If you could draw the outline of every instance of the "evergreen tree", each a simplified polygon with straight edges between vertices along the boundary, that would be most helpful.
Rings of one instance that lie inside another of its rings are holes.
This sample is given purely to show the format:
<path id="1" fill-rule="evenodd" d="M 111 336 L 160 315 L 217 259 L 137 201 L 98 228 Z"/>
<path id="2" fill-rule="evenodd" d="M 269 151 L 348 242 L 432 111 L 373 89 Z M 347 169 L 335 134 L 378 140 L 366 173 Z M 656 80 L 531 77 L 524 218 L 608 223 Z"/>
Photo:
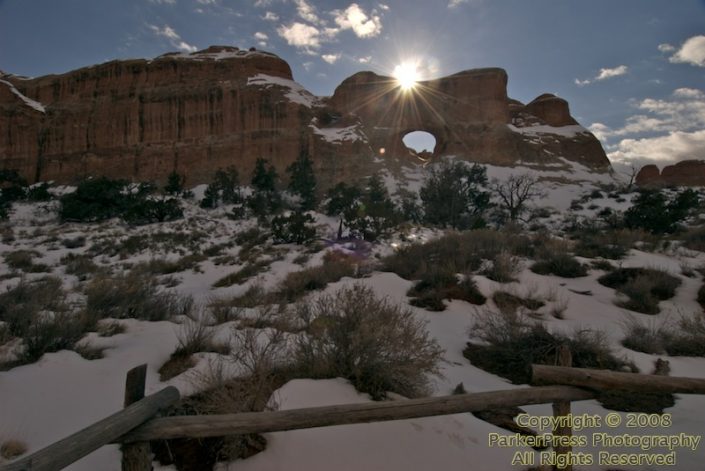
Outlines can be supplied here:
<path id="1" fill-rule="evenodd" d="M 350 223 L 354 231 L 364 239 L 372 241 L 388 234 L 397 223 L 399 218 L 394 205 L 389 195 L 386 186 L 378 174 L 371 176 L 368 182 L 368 186 L 362 198 L 362 204 L 358 207 L 356 216 Z"/>
<path id="2" fill-rule="evenodd" d="M 326 205 L 326 214 L 330 216 L 337 216 L 339 219 L 338 239 L 342 238 L 342 231 L 343 225 L 348 226 L 350 222 L 357 217 L 358 209 L 361 204 L 362 191 L 357 186 L 353 185 L 349 186 L 342 182 L 329 190 L 327 194 L 328 202 Z"/>
<path id="3" fill-rule="evenodd" d="M 420 192 L 426 222 L 443 227 L 452 227 L 458 229 L 467 229 L 485 227 L 484 212 L 490 207 L 490 194 L 482 189 L 487 185 L 486 168 L 476 164 L 469 168 L 462 162 L 453 163 L 445 161 L 436 167 L 432 168 L 430 174 Z"/>
<path id="4" fill-rule="evenodd" d="M 281 195 L 276 189 L 276 185 L 278 178 L 276 171 L 271 164 L 267 166 L 267 161 L 259 157 L 256 163 L 251 182 L 254 192 L 248 199 L 247 203 L 252 211 L 258 218 L 262 218 L 269 214 L 275 213 L 281 209 L 282 205 Z"/>
<path id="5" fill-rule="evenodd" d="M 695 208 L 700 203 L 697 193 L 691 189 L 687 189 L 678 194 L 672 201 L 668 202 L 666 197 L 661 191 L 653 190 L 642 190 L 634 200 L 632 206 L 625 212 L 624 221 L 628 228 L 640 228 L 655 234 L 671 233 L 676 231 L 678 223 L 687 217 L 691 209 Z"/>
<path id="6" fill-rule="evenodd" d="M 178 174 L 174 169 L 168 176 L 167 184 L 165 185 L 164 190 L 167 194 L 174 195 L 176 196 L 181 195 L 184 190 L 185 176 Z"/>
<path id="7" fill-rule="evenodd" d="M 305 211 L 314 209 L 317 203 L 316 194 L 317 184 L 315 174 L 313 170 L 312 162 L 306 150 L 302 150 L 297 159 L 286 170 L 290 175 L 289 190 L 294 194 L 300 196 L 301 200 L 300 208 Z"/>

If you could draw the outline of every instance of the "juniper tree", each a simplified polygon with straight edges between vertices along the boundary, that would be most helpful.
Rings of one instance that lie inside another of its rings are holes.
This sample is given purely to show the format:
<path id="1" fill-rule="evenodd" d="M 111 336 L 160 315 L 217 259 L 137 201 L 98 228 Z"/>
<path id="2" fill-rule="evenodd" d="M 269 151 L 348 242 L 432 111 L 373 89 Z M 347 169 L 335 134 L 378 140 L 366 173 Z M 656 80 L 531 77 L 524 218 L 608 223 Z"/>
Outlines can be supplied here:
<path id="1" fill-rule="evenodd" d="M 301 198 L 300 209 L 305 211 L 314 209 L 317 202 L 316 195 L 317 183 L 311 160 L 306 150 L 302 150 L 297 159 L 287 169 L 287 173 L 290 173 L 289 189 L 291 193 L 297 195 Z"/>

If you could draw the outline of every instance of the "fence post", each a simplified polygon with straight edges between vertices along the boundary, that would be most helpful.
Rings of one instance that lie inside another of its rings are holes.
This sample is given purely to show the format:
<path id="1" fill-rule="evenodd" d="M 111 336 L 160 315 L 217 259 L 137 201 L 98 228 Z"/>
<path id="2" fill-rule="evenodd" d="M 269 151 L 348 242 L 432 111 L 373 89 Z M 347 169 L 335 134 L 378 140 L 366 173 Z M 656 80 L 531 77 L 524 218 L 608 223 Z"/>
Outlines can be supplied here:
<path id="1" fill-rule="evenodd" d="M 556 353 L 556 364 L 559 366 L 572 367 L 572 355 L 568 346 L 564 344 L 558 347 Z M 554 418 L 569 416 L 571 412 L 571 401 L 557 401 L 552 404 Z M 561 437 L 572 437 L 572 427 L 568 425 L 566 426 L 557 426 L 553 432 L 554 436 Z M 569 454 L 572 450 L 572 446 L 557 446 L 553 448 L 556 455 L 564 455 Z M 554 465 L 553 468 L 555 470 L 572 471 L 572 466 L 570 460 L 566 460 L 568 464 L 564 467 L 559 468 Z"/>
<path id="2" fill-rule="evenodd" d="M 151 471 L 151 466 L 150 447 L 149 442 L 135 442 L 122 445 L 122 471 Z M 145 394 L 147 365 L 143 364 L 128 371 L 126 377 L 124 403 L 124 408 L 144 398 Z"/>

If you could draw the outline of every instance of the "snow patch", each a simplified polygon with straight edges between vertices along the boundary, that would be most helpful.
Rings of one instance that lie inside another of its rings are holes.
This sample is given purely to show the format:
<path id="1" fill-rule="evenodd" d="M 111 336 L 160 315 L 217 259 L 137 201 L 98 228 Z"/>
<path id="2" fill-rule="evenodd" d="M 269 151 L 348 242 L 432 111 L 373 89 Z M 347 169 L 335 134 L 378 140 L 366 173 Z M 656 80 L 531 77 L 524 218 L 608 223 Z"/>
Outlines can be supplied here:
<path id="1" fill-rule="evenodd" d="M 248 78 L 247 86 L 258 86 L 266 88 L 273 86 L 277 86 L 289 89 L 284 95 L 292 102 L 311 108 L 318 105 L 318 99 L 303 87 L 303 86 L 292 80 L 265 74 L 258 74 Z"/>
<path id="2" fill-rule="evenodd" d="M 43 104 L 29 98 L 17 90 L 12 83 L 0 79 L 0 83 L 7 85 L 12 93 L 19 97 L 24 103 L 37 111 L 42 113 L 46 113 L 46 110 Z"/>
<path id="3" fill-rule="evenodd" d="M 309 125 L 309 127 L 313 129 L 314 134 L 321 136 L 325 141 L 338 144 L 342 143 L 344 141 L 360 141 L 367 142 L 367 138 L 361 134 L 359 127 L 355 125 L 342 128 L 319 128 L 314 125 Z"/>
<path id="4" fill-rule="evenodd" d="M 548 134 L 557 135 L 570 138 L 576 137 L 582 134 L 591 134 L 589 130 L 579 125 L 573 125 L 557 127 L 546 125 L 538 125 L 526 127 L 517 127 L 511 124 L 508 124 L 509 129 L 514 132 L 529 136 L 538 136 Z"/>

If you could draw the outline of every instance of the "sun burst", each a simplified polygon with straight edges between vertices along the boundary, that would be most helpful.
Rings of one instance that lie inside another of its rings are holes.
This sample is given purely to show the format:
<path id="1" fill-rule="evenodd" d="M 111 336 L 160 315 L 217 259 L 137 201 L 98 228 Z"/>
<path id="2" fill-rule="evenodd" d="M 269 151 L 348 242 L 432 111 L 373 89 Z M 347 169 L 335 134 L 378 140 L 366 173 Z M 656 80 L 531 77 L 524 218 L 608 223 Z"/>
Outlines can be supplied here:
<path id="1" fill-rule="evenodd" d="M 397 81 L 399 86 L 405 91 L 409 91 L 415 87 L 419 79 L 419 75 L 416 64 L 406 62 L 396 66 L 392 75 Z"/>

